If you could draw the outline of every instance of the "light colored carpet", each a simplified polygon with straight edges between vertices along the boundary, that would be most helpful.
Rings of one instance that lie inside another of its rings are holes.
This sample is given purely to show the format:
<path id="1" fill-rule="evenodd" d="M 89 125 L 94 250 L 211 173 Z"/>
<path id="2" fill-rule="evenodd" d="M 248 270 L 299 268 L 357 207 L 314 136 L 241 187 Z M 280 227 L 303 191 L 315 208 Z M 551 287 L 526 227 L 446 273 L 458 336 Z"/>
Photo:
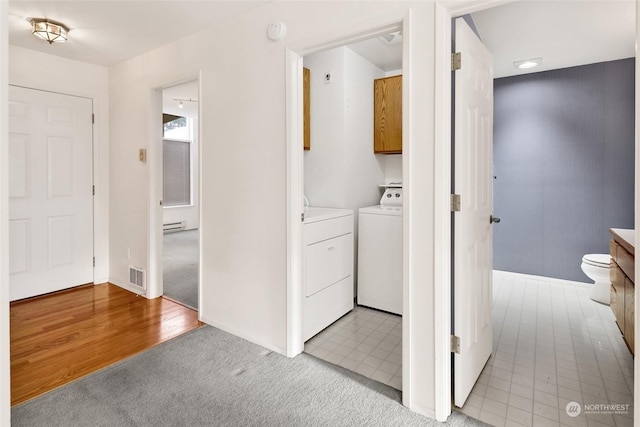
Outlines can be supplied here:
<path id="1" fill-rule="evenodd" d="M 400 403 L 400 393 L 394 389 L 304 354 L 290 359 L 209 326 L 204 326 L 161 345 L 57 389 L 12 409 L 12 426 L 107 426 L 111 427 L 126 426 L 431 426 L 444 425 L 410 411 Z M 446 425 L 455 426 L 477 426 L 486 425 L 455 411 Z"/>
<path id="2" fill-rule="evenodd" d="M 163 281 L 164 295 L 195 309 L 198 309 L 198 282 L 199 258 L 198 229 L 185 231 L 166 233 L 163 237 Z"/>

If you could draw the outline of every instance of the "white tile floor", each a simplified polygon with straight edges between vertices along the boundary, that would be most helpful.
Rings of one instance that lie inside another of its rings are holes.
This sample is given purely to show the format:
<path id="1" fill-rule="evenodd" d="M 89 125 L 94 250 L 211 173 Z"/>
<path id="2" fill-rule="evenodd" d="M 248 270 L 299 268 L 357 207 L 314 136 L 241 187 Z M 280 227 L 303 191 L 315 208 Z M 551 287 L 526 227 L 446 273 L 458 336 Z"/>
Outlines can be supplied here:
<path id="1" fill-rule="evenodd" d="M 591 301 L 589 285 L 495 271 L 494 276 L 494 305 L 493 309 L 494 351 L 461 412 L 496 426 L 633 426 L 633 360 L 616 325 L 610 307 Z M 361 307 L 355 309 L 306 343 L 305 352 L 401 390 L 401 317 Z M 629 405 L 628 410 L 618 414 L 606 413 L 591 405 Z M 581 413 L 576 417 L 569 417 L 565 409 L 570 402 L 581 404 Z"/>
<path id="2" fill-rule="evenodd" d="M 352 311 L 340 319 L 305 343 L 305 352 L 400 390 L 402 373 L 401 365 L 402 357 L 402 318 L 399 316 L 363 307 L 357 306 Z"/>
<path id="3" fill-rule="evenodd" d="M 496 426 L 633 426 L 633 359 L 622 339 L 610 308 L 589 299 L 590 287 L 568 282 L 500 272 L 494 272 L 494 351 L 461 412 Z M 568 416 L 566 408 L 570 401 L 581 405 L 581 413 L 576 417 Z M 619 414 L 607 413 L 606 409 L 599 409 L 593 405 L 626 405 Z"/>

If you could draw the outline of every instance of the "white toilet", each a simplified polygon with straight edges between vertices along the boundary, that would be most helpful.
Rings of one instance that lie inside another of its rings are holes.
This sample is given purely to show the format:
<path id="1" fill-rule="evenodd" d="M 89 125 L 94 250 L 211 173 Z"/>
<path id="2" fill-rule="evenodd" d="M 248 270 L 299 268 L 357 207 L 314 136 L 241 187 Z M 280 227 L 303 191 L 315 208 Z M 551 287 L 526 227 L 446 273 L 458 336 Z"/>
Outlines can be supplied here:
<path id="1" fill-rule="evenodd" d="M 611 284 L 610 275 L 610 261 L 611 259 L 609 254 L 585 254 L 582 259 L 581 269 L 594 283 L 590 297 L 596 301 L 608 305 L 610 304 L 610 288 Z"/>

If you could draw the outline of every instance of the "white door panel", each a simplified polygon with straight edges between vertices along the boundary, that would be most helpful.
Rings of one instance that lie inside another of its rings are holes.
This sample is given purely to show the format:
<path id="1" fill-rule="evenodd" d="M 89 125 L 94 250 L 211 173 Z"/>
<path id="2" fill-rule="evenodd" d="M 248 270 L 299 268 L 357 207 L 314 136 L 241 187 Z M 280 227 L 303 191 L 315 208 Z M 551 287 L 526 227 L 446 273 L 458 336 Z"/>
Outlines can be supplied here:
<path id="1" fill-rule="evenodd" d="M 93 206 L 92 183 L 92 103 L 90 99 L 10 86 L 9 107 L 9 139 L 10 289 L 10 300 L 21 299 L 87 283 L 93 282 Z"/>
<path id="2" fill-rule="evenodd" d="M 492 56 L 462 19 L 456 19 L 456 51 L 462 54 L 462 68 L 455 73 L 455 193 L 461 196 L 461 210 L 454 215 L 454 334 L 460 338 L 460 352 L 454 355 L 454 405 L 462 407 L 492 351 L 491 293 L 492 269 L 492 224 L 490 220 L 493 206 L 492 138 L 493 122 L 493 63 Z"/>

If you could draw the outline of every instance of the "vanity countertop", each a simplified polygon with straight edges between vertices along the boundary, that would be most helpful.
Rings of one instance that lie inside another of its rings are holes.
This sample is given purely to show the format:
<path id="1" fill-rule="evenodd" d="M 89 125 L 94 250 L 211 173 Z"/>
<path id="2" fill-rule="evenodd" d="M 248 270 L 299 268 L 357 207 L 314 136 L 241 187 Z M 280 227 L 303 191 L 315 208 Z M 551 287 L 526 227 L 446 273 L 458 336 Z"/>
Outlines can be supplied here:
<path id="1" fill-rule="evenodd" d="M 614 240 L 621 244 L 626 249 L 632 254 L 634 254 L 635 244 L 635 229 L 625 229 L 611 228 L 610 231 L 613 236 Z"/>

